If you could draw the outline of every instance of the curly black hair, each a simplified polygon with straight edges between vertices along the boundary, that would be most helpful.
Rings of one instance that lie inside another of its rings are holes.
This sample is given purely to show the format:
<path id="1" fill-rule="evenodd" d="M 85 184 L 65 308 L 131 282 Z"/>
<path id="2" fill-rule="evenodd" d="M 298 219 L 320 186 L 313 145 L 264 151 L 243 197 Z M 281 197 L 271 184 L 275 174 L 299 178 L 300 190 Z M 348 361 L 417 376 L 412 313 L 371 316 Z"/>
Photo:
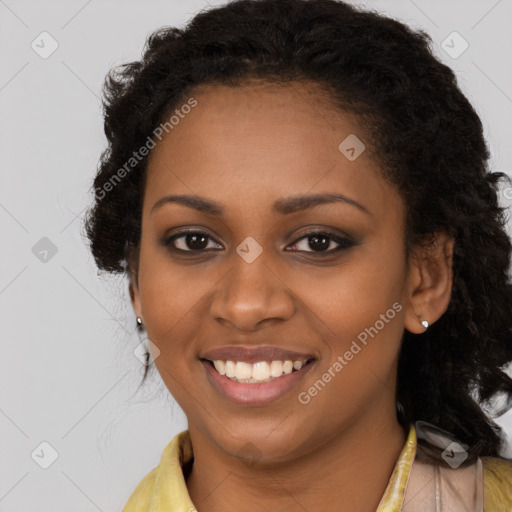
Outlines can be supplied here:
<path id="1" fill-rule="evenodd" d="M 112 69 L 104 81 L 104 127 L 109 146 L 102 155 L 94 182 L 95 197 L 84 223 L 91 250 L 99 269 L 115 273 L 136 273 L 141 229 L 141 217 L 147 155 L 140 157 L 155 131 L 179 105 L 185 103 L 197 85 L 218 84 L 236 87 L 253 78 L 272 83 L 308 80 L 323 87 L 340 111 L 355 115 L 362 127 L 368 128 L 373 158 L 379 163 L 383 177 L 393 183 L 405 200 L 407 212 L 405 235 L 407 254 L 418 244 L 428 244 L 432 234 L 443 230 L 454 237 L 452 296 L 446 313 L 422 335 L 404 332 L 398 370 L 397 404 L 399 421 L 404 426 L 421 419 L 453 434 L 468 447 L 467 465 L 480 456 L 499 456 L 505 439 L 499 427 L 483 409 L 497 397 L 505 397 L 506 409 L 512 404 L 512 380 L 504 370 L 512 358 L 512 288 L 509 275 L 511 243 L 506 231 L 505 211 L 498 203 L 499 182 L 508 176 L 488 169 L 489 152 L 479 117 L 458 86 L 454 72 L 433 55 L 431 38 L 421 30 L 413 30 L 397 20 L 335 0 L 235 0 L 223 6 L 201 11 L 182 29 L 166 26 L 150 34 L 141 60 Z M 433 459 L 442 463 L 441 450 L 420 439 Z"/>

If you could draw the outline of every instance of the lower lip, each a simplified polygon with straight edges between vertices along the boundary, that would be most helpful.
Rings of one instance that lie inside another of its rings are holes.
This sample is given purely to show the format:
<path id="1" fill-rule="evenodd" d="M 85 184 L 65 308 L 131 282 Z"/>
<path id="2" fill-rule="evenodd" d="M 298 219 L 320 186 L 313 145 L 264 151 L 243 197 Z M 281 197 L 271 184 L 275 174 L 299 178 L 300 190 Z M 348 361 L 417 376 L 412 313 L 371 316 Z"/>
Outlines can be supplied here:
<path id="1" fill-rule="evenodd" d="M 271 381 L 262 383 L 241 383 L 231 380 L 225 376 L 219 374 L 209 362 L 201 361 L 206 371 L 207 377 L 212 386 L 222 395 L 237 404 L 256 405 L 266 404 L 274 401 L 280 398 L 289 392 L 309 371 L 315 362 L 314 360 L 304 366 L 299 370 L 275 379 Z"/>

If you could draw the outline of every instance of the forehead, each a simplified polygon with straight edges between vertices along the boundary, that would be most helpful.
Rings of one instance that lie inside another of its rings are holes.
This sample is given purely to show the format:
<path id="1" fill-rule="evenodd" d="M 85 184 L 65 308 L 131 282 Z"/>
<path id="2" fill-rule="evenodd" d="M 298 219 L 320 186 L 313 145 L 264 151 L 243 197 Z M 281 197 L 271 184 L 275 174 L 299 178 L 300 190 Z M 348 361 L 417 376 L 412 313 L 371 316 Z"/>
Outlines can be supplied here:
<path id="1" fill-rule="evenodd" d="M 201 98 L 211 113 L 231 112 L 248 107 L 260 107 L 271 106 L 284 108 L 289 105 L 299 114 L 316 115 L 320 106 L 332 115 L 336 114 L 336 102 L 329 89 L 319 83 L 310 80 L 294 81 L 272 81 L 256 78 L 247 78 L 237 84 L 231 85 L 218 83 L 206 84 L 201 84 L 193 88 L 189 95 L 197 99 Z"/>
<path id="2" fill-rule="evenodd" d="M 182 104 L 193 98 L 196 106 L 182 110 L 179 120 L 154 148 L 149 160 L 147 172 L 146 194 L 153 201 L 165 191 L 229 197 L 231 203 L 242 197 L 276 198 L 295 193 L 336 191 L 360 197 L 371 196 L 372 204 L 382 199 L 390 187 L 383 179 L 377 165 L 365 148 L 355 160 L 349 160 L 339 147 L 346 140 L 359 142 L 369 148 L 369 138 L 354 116 L 337 109 L 327 91 L 315 83 L 292 82 L 275 84 L 255 81 L 239 86 L 211 85 L 196 87 Z M 180 115 L 180 104 L 173 112 Z"/>

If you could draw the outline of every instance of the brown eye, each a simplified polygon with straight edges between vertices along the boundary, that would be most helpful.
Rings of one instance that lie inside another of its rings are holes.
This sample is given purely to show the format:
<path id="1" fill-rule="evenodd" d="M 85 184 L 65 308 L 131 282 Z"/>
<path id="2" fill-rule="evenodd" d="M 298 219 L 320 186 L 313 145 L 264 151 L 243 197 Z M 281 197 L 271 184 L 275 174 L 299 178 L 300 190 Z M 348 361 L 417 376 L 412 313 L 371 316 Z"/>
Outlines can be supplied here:
<path id="1" fill-rule="evenodd" d="M 213 241 L 210 236 L 203 232 L 199 231 L 190 231 L 178 233 L 166 239 L 165 244 L 167 246 L 172 246 L 173 249 L 184 252 L 198 252 L 203 251 L 206 249 L 216 249 L 221 246 L 216 242 Z M 213 246 L 209 245 L 211 242 Z"/>
<path id="2" fill-rule="evenodd" d="M 329 254 L 339 250 L 349 248 L 355 245 L 352 241 L 346 238 L 326 232 L 315 231 L 317 232 L 312 232 L 296 240 L 291 247 L 295 250 L 303 252 L 318 253 L 320 254 L 325 253 Z"/>

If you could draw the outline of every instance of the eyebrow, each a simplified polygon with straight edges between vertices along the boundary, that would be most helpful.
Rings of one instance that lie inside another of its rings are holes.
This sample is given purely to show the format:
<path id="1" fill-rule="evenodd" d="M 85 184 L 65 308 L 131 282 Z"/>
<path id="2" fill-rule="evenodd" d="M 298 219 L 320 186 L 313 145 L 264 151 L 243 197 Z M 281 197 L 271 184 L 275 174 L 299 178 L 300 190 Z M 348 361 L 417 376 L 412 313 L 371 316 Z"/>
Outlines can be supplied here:
<path id="1" fill-rule="evenodd" d="M 273 211 L 284 215 L 308 209 L 319 205 L 339 202 L 347 204 L 355 207 L 368 215 L 373 215 L 368 209 L 358 202 L 342 194 L 324 193 L 319 194 L 301 195 L 278 199 L 274 202 L 272 207 Z M 204 213 L 215 215 L 221 215 L 225 212 L 225 208 L 221 204 L 197 195 L 171 195 L 165 196 L 158 200 L 153 206 L 150 212 L 151 215 L 158 209 L 164 205 L 170 203 L 177 203 L 197 210 Z"/>

